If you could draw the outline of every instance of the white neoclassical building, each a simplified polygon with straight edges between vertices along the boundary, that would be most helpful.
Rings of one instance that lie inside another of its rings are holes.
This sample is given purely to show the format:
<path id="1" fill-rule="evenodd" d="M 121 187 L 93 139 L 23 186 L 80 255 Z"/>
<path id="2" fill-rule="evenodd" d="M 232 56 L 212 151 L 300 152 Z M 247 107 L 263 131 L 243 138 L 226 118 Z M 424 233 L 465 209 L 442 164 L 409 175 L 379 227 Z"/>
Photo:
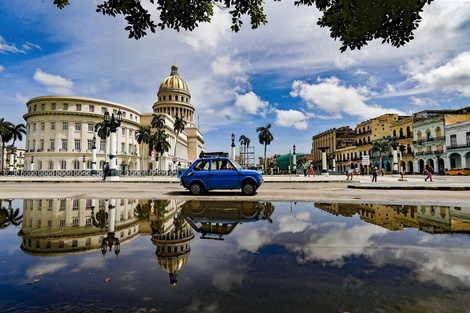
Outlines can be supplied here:
<path id="1" fill-rule="evenodd" d="M 465 122 L 461 122 L 445 126 L 446 143 L 447 147 L 446 146 L 449 162 L 449 168 L 464 167 L 470 167 L 470 120 Z"/>
<path id="2" fill-rule="evenodd" d="M 173 169 L 177 166 L 184 167 L 198 158 L 200 152 L 205 150 L 203 136 L 194 124 L 194 106 L 189 102 L 191 98 L 187 84 L 179 77 L 178 68 L 175 63 L 171 68 L 170 76 L 164 79 L 159 88 L 157 101 L 152 105 L 153 113 L 142 113 L 128 106 L 110 101 L 82 97 L 68 96 L 42 96 L 33 98 L 26 103 L 28 112 L 24 115 L 27 131 L 25 153 L 25 170 L 46 171 L 92 170 L 92 157 L 93 137 L 96 137 L 97 168 L 100 169 L 109 156 L 110 139 L 102 140 L 95 134 L 95 125 L 102 121 L 105 112 L 116 115 L 119 110 L 122 114 L 122 122 L 117 131 L 116 155 L 119 170 L 140 170 L 157 169 L 164 170 Z M 136 131 L 142 126 L 147 126 L 151 125 L 153 114 L 161 114 L 165 122 L 164 128 L 171 146 L 169 150 L 159 157 L 159 167 L 155 160 L 148 159 L 148 145 L 144 144 L 140 145 L 136 139 Z M 186 120 L 187 124 L 183 132 L 177 137 L 173 129 L 174 120 L 176 115 L 181 116 Z"/>

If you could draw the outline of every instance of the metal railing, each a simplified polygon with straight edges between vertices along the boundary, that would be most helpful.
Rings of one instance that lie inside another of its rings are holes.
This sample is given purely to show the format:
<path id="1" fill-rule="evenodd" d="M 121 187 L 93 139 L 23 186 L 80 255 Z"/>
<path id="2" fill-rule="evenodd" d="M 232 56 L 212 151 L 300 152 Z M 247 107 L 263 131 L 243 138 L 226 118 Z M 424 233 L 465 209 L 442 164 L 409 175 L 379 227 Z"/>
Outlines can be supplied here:
<path id="1" fill-rule="evenodd" d="M 89 176 L 102 176 L 102 170 L 98 170 L 96 175 L 91 175 L 91 170 L 87 169 L 88 170 L 36 170 L 32 171 L 28 170 L 24 171 L 12 171 L 14 172 L 6 171 L 0 172 L 0 176 L 19 176 L 28 177 L 26 176 L 35 177 L 66 177 Z M 155 176 L 177 176 L 177 170 L 119 170 L 120 176 L 138 177 Z"/>

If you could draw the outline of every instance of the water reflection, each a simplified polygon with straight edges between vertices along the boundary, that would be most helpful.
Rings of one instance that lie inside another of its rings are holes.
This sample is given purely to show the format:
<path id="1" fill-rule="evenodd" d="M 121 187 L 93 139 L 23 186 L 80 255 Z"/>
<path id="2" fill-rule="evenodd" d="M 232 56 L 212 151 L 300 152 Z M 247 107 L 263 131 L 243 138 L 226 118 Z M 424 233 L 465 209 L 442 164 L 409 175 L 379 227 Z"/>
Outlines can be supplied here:
<path id="1" fill-rule="evenodd" d="M 19 208 L 14 209 L 12 205 L 12 200 L 6 200 L 7 203 L 8 201 L 8 206 L 3 206 L 3 202 L 5 201 L 0 199 L 0 229 L 3 229 L 8 227 L 9 226 L 19 226 L 21 223 L 23 215 L 20 215 L 20 212 Z"/>
<path id="2" fill-rule="evenodd" d="M 356 214 L 359 214 L 360 218 L 366 222 L 372 224 L 377 225 L 392 231 L 400 231 L 406 228 L 415 228 L 430 234 L 446 234 L 459 233 L 470 234 L 470 207 L 441 206 L 423 205 L 394 205 L 372 204 L 353 204 L 331 203 L 315 203 L 315 206 L 327 212 L 337 215 L 341 215 L 347 217 L 351 217 Z"/>

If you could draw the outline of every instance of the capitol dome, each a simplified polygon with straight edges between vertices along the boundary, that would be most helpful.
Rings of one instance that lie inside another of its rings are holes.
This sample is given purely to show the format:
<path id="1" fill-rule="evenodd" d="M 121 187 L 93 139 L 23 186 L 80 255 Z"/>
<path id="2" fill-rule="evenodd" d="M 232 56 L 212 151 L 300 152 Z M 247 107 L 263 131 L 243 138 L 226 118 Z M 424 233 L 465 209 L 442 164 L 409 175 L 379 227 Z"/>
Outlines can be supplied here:
<path id="1" fill-rule="evenodd" d="M 186 83 L 183 79 L 179 77 L 178 70 L 178 66 L 174 63 L 171 68 L 171 72 L 170 76 L 164 79 L 160 85 L 158 93 L 159 96 L 161 92 L 170 91 L 179 91 L 189 95 L 189 91 L 188 87 Z"/>

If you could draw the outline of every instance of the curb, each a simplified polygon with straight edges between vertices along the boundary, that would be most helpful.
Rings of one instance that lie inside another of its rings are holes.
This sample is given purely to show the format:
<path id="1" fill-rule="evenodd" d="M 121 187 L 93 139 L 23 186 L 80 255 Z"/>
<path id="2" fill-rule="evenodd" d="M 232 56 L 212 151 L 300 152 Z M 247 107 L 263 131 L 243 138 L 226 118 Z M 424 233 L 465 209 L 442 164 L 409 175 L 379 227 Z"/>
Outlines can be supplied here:
<path id="1" fill-rule="evenodd" d="M 362 189 L 372 189 L 393 190 L 434 190 L 455 191 L 466 191 L 470 190 L 470 187 L 462 186 L 458 187 L 454 186 L 434 186 L 436 187 L 430 186 L 371 186 L 351 185 L 346 186 L 349 188 Z"/>

